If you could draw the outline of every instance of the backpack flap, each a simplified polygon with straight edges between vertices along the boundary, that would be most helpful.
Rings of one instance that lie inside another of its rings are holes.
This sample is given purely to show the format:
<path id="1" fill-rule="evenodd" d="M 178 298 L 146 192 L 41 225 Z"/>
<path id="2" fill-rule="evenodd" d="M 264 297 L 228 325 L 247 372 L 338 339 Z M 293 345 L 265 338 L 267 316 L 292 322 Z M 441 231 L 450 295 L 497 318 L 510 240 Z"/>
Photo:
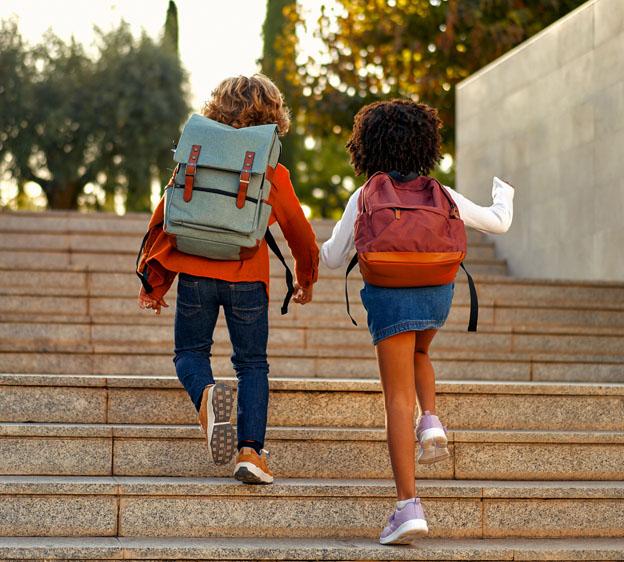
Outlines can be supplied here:
<path id="1" fill-rule="evenodd" d="M 174 155 L 179 166 L 168 207 L 169 229 L 175 224 L 207 231 L 228 231 L 247 235 L 256 231 L 271 187 L 266 178 L 267 166 L 276 167 L 281 148 L 276 125 L 263 125 L 237 129 L 217 122 L 200 115 L 193 115 L 186 124 Z"/>
<path id="2" fill-rule="evenodd" d="M 246 153 L 254 152 L 253 162 L 249 170 L 251 174 L 265 174 L 267 165 L 276 166 L 279 155 L 279 150 L 275 151 L 275 145 L 279 146 L 279 140 L 277 134 L 277 125 L 271 124 L 247 127 L 237 129 L 228 125 L 222 124 L 200 115 L 194 114 L 186 123 L 174 154 L 174 160 L 181 164 L 186 164 L 189 160 L 194 144 L 202 147 L 197 160 L 197 166 L 230 171 L 239 173 L 243 170 Z"/>

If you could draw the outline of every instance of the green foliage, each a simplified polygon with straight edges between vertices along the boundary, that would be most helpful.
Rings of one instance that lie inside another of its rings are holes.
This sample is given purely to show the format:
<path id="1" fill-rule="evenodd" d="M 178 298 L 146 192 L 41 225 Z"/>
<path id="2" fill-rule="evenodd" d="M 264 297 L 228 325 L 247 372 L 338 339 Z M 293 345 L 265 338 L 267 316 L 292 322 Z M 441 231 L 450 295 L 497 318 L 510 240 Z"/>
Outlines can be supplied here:
<path id="1" fill-rule="evenodd" d="M 149 180 L 156 176 L 163 182 L 170 176 L 172 141 L 178 137 L 180 124 L 189 112 L 184 89 L 186 78 L 177 56 L 162 48 L 145 35 L 135 40 L 125 25 L 114 33 L 100 34 L 100 56 L 95 87 L 97 94 L 98 119 L 95 128 L 102 132 L 101 170 L 106 174 L 105 190 L 110 191 L 117 185 L 124 185 L 127 195 L 127 207 L 133 210 L 148 210 L 150 197 Z"/>
<path id="2" fill-rule="evenodd" d="M 280 160 L 291 172 L 291 177 L 299 198 L 311 208 L 315 216 L 334 216 L 336 210 L 343 206 L 349 194 L 341 184 L 346 176 L 350 178 L 353 174 L 346 158 L 344 147 L 346 140 L 345 134 L 335 134 L 330 126 L 330 133 L 309 137 L 309 123 L 304 112 L 306 100 L 303 91 L 303 81 L 297 62 L 297 32 L 302 23 L 297 2 L 293 0 L 267 0 L 267 12 L 263 28 L 264 46 L 261 62 L 262 72 L 271 78 L 281 90 L 291 111 L 292 121 L 291 131 L 282 139 L 283 151 Z M 313 148 L 305 148 L 305 140 L 315 143 Z M 332 170 L 331 174 L 327 176 L 327 170 Z"/>
<path id="3" fill-rule="evenodd" d="M 179 38 L 178 15 L 177 7 L 174 1 L 170 0 L 168 6 L 165 24 L 164 27 L 163 42 L 162 40 L 163 47 L 169 50 L 178 57 L 179 51 Z"/>
<path id="4" fill-rule="evenodd" d="M 290 132 L 282 138 L 282 155 L 279 160 L 290 170 L 293 183 L 298 185 L 298 176 L 296 164 L 301 156 L 301 136 L 296 133 L 296 122 L 300 109 L 301 89 L 298 78 L 296 63 L 296 41 L 295 28 L 297 21 L 293 17 L 296 13 L 296 0 L 267 0 L 267 10 L 263 28 L 263 53 L 260 61 L 262 72 L 274 81 L 283 94 L 286 104 L 290 109 L 293 120 Z"/>
<path id="5" fill-rule="evenodd" d="M 355 108 L 376 99 L 405 96 L 420 100 L 438 108 L 445 124 L 444 135 L 445 150 L 452 153 L 454 148 L 455 84 L 581 4 L 585 0 L 514 0 L 365 0 L 339 0 L 342 9 L 337 18 L 324 10 L 319 22 L 319 34 L 327 48 L 327 61 L 316 59 L 304 64 L 307 85 L 312 91 L 309 106 L 323 109 L 310 114 L 311 120 L 324 129 L 326 118 L 346 128 Z"/>
<path id="6" fill-rule="evenodd" d="M 280 77 L 290 83 L 300 97 L 295 105 L 299 138 L 311 136 L 317 141 L 315 150 L 299 150 L 300 169 L 315 171 L 305 174 L 299 172 L 297 190 L 303 200 L 322 216 L 332 216 L 336 206 L 344 203 L 346 191 L 341 186 L 342 181 L 351 175 L 344 144 L 352 125 L 354 115 L 362 106 L 377 100 L 398 97 L 410 97 L 437 107 L 445 124 L 443 131 L 443 152 L 454 153 L 455 84 L 580 5 L 584 0 L 388 0 L 337 0 L 337 11 L 324 7 L 318 23 L 317 35 L 326 48 L 303 62 L 297 60 L 296 29 L 304 25 L 294 2 L 269 0 L 265 29 L 272 29 L 272 45 L 289 45 L 272 51 L 272 67 Z M 454 181 L 454 170 L 446 173 L 438 168 L 433 175 L 452 185 Z M 277 4 L 289 18 L 289 25 L 277 24 Z M 344 179 L 335 183 L 336 176 Z"/>
<path id="7" fill-rule="evenodd" d="M 29 62 L 25 46 L 17 30 L 17 24 L 14 20 L 0 22 L 0 162 L 4 159 L 17 160 L 21 162 L 28 159 L 29 153 L 28 147 L 19 141 L 24 137 L 29 123 L 28 119 L 30 111 L 34 104 L 32 85 L 33 79 L 33 68 Z M 14 147 L 13 151 L 8 150 L 9 145 Z"/>
<path id="8" fill-rule="evenodd" d="M 298 166 L 300 180 L 299 185 L 304 188 L 297 190 L 303 195 L 302 199 L 310 206 L 315 216 L 331 218 L 338 218 L 349 197 L 356 186 L 352 169 L 345 155 L 345 146 L 347 138 L 342 133 L 332 133 L 315 137 L 308 137 L 309 143 L 314 142 L 314 146 L 304 150 Z M 330 170 L 332 175 L 327 175 Z"/>
<path id="9" fill-rule="evenodd" d="M 151 182 L 154 177 L 165 176 L 170 160 L 169 148 L 189 110 L 185 91 L 186 77 L 177 57 L 146 36 L 134 39 L 126 23 L 106 34 L 96 29 L 98 54 L 95 58 L 88 57 L 82 46 L 72 40 L 68 44 L 50 33 L 46 35 L 42 44 L 31 48 L 24 44 L 14 22 L 3 22 L 0 28 L 0 155 L 12 176 L 20 182 L 33 181 L 41 186 L 51 208 L 75 209 L 86 183 L 99 184 L 110 196 L 120 190 L 127 195 L 127 209 L 132 210 L 149 210 Z"/>

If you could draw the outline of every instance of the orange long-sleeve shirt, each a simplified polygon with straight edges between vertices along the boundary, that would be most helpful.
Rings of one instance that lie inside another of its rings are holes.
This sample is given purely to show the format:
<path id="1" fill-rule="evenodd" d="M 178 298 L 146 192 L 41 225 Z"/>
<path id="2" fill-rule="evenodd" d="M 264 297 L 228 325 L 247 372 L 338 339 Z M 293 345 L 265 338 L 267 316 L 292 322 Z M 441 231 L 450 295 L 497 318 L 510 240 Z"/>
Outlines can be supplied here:
<path id="1" fill-rule="evenodd" d="M 164 195 L 150 219 L 147 237 L 138 264 L 137 271 L 142 273 L 147 266 L 148 281 L 154 290 L 149 295 L 158 298 L 163 297 L 179 272 L 233 282 L 246 281 L 260 281 L 265 283 L 268 292 L 270 271 L 267 242 L 263 240 L 260 247 L 254 256 L 248 259 L 237 261 L 220 261 L 192 255 L 178 251 L 162 228 L 164 216 Z M 288 169 L 279 163 L 275 169 L 269 203 L 273 207 L 269 224 L 278 223 L 285 237 L 295 261 L 295 275 L 298 283 L 305 289 L 317 281 L 318 274 L 319 252 L 314 231 L 305 216 L 293 187 Z"/>

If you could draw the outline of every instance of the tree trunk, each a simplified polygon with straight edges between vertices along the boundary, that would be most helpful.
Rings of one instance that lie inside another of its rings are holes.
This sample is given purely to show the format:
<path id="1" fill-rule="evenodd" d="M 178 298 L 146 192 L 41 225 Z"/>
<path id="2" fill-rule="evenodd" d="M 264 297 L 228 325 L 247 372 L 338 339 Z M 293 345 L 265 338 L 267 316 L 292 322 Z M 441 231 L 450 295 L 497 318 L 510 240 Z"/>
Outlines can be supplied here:
<path id="1" fill-rule="evenodd" d="M 61 184 L 57 182 L 52 182 L 46 192 L 49 208 L 57 210 L 73 210 L 77 209 L 78 197 L 82 190 L 82 186 L 76 181 Z"/>
<path id="2" fill-rule="evenodd" d="M 133 189 L 129 189 L 126 198 L 126 212 L 150 212 L 151 208 L 151 192 L 140 191 Z"/>

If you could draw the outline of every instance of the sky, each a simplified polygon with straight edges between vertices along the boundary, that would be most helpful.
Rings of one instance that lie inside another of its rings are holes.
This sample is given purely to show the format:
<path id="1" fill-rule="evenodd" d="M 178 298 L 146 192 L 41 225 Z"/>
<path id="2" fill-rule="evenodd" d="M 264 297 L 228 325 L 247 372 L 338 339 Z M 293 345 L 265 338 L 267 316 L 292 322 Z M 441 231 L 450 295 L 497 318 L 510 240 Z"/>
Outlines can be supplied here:
<path id="1" fill-rule="evenodd" d="M 221 79 L 231 75 L 252 73 L 257 71 L 257 63 L 262 51 L 262 27 L 266 6 L 266 0 L 177 0 L 180 38 L 179 46 L 181 59 L 190 76 L 193 109 L 198 109 Z M 117 26 L 122 18 L 126 20 L 137 35 L 144 29 L 151 37 L 160 37 L 169 0 L 0 0 L 0 20 L 16 15 L 21 34 L 29 43 L 37 43 L 49 28 L 66 40 L 73 36 L 80 42 L 88 46 L 93 44 L 93 25 L 107 30 Z"/>

